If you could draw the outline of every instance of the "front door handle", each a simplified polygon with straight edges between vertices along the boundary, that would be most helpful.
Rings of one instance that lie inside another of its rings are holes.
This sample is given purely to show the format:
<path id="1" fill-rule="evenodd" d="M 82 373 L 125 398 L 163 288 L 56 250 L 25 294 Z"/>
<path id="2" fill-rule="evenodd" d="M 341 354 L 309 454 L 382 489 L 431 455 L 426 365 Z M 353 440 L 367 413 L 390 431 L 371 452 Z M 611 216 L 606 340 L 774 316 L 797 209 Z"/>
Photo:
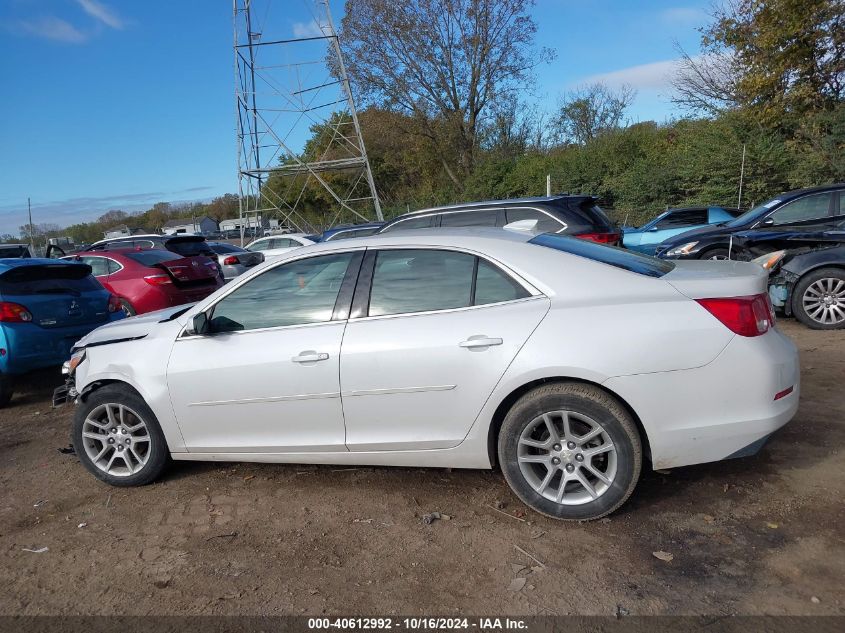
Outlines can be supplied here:
<path id="1" fill-rule="evenodd" d="M 460 342 L 458 346 L 465 348 L 484 348 L 492 346 L 503 345 L 503 339 L 501 338 L 488 337 L 484 335 L 475 335 L 468 338 L 468 339 Z"/>
<path id="2" fill-rule="evenodd" d="M 292 358 L 292 362 L 301 363 L 308 363 L 326 360 L 329 358 L 329 354 L 325 353 L 318 353 L 312 350 L 308 350 L 300 353 L 299 355 Z"/>

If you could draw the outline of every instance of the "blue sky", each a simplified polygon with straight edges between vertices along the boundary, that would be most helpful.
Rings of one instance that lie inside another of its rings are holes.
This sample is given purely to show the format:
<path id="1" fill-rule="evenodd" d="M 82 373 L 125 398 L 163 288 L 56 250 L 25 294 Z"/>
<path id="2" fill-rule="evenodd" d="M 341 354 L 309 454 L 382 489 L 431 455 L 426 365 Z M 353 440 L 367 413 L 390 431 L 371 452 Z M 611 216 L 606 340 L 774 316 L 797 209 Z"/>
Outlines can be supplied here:
<path id="1" fill-rule="evenodd" d="M 0 0 L 0 152 L 0 233 L 18 234 L 18 227 L 26 222 L 26 197 L 32 196 L 34 222 L 66 224 L 93 219 L 110 209 L 143 210 L 160 200 L 174 202 L 204 199 L 236 190 L 231 0 Z M 556 61 L 537 70 L 537 99 L 550 110 L 566 90 L 597 79 L 615 87 L 625 82 L 637 90 L 637 98 L 629 113 L 631 120 L 664 120 L 679 115 L 670 104 L 668 78 L 677 55 L 675 41 L 694 54 L 698 49 L 697 27 L 705 22 L 708 1 L 538 0 L 533 14 L 539 26 L 538 44 L 557 50 Z M 274 0 L 278 15 L 276 27 L 284 33 L 307 32 L 312 19 L 309 0 Z M 340 23 L 344 2 L 332 0 L 333 18 Z"/>

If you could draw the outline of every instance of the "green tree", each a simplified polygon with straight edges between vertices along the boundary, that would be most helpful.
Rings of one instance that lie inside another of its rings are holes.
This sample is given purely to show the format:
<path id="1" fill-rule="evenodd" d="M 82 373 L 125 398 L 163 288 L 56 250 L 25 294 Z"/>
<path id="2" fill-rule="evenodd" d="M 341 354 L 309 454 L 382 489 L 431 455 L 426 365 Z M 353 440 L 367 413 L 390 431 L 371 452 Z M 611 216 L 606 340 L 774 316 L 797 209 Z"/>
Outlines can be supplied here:
<path id="1" fill-rule="evenodd" d="M 350 77 L 358 91 L 367 102 L 407 114 L 417 122 L 415 132 L 424 136 L 435 146 L 437 159 L 457 190 L 463 188 L 463 179 L 474 167 L 480 128 L 492 102 L 518 99 L 534 66 L 552 57 L 550 50 L 534 51 L 535 24 L 529 13 L 534 0 L 411 0 L 404 2 L 389 0 L 347 0 L 340 38 Z"/>

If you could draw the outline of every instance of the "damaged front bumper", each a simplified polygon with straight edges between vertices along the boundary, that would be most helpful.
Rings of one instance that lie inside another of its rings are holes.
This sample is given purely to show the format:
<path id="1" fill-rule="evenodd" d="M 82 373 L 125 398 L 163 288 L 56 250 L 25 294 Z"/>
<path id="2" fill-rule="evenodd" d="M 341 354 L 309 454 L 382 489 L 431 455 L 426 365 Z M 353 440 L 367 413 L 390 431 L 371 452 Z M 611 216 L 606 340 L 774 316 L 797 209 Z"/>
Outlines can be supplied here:
<path id="1" fill-rule="evenodd" d="M 778 274 L 771 277 L 769 281 L 768 292 L 769 297 L 773 306 L 777 309 L 783 310 L 786 316 L 791 316 L 792 312 L 791 305 L 791 299 L 793 288 L 799 277 L 789 271 L 781 270 Z"/>
<path id="2" fill-rule="evenodd" d="M 63 364 L 62 368 L 62 372 L 65 377 L 65 383 L 54 389 L 52 400 L 52 407 L 56 408 L 60 407 L 69 402 L 74 402 L 79 395 L 76 389 L 74 376 L 70 369 L 69 361 Z"/>

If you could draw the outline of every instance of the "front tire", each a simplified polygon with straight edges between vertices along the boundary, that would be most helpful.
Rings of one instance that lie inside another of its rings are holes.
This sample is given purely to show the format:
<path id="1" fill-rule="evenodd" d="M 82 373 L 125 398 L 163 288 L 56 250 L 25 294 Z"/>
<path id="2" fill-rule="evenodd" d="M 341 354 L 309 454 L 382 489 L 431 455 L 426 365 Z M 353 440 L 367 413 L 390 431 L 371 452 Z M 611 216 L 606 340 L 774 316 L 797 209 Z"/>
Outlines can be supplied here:
<path id="1" fill-rule="evenodd" d="M 629 412 L 611 395 L 595 386 L 578 383 L 558 383 L 538 387 L 525 394 L 516 402 L 506 416 L 499 434 L 498 456 L 506 480 L 518 497 L 534 510 L 552 518 L 564 520 L 594 520 L 611 513 L 620 507 L 632 493 L 639 478 L 642 461 L 641 441 L 636 425 Z"/>
<path id="2" fill-rule="evenodd" d="M 155 415 L 138 393 L 125 385 L 108 385 L 93 392 L 78 406 L 74 418 L 71 441 L 81 462 L 95 477 L 111 485 L 123 487 L 145 485 L 157 479 L 165 469 L 169 459 L 169 454 L 165 439 Z"/>
<path id="3" fill-rule="evenodd" d="M 729 253 L 728 249 L 720 248 L 715 248 L 704 251 L 700 256 L 699 259 L 704 260 L 729 260 Z"/>
<path id="4" fill-rule="evenodd" d="M 824 268 L 807 274 L 798 281 L 794 288 L 792 296 L 792 311 L 796 318 L 811 329 L 828 330 L 845 328 L 845 270 L 834 268 Z"/>

